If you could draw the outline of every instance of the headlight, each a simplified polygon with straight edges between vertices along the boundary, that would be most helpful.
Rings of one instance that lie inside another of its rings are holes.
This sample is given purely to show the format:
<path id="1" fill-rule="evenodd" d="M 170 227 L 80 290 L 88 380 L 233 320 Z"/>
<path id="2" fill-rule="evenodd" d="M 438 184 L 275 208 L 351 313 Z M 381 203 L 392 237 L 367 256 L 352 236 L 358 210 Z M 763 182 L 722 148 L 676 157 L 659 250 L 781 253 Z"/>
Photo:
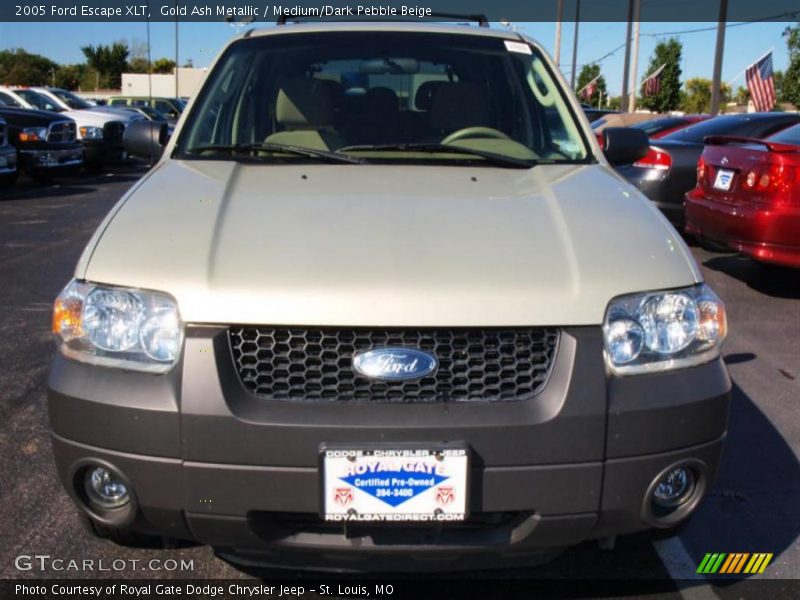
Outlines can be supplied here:
<path id="1" fill-rule="evenodd" d="M 103 138 L 103 129 L 99 127 L 87 126 L 81 126 L 79 130 L 81 138 L 88 140 L 95 140 Z"/>
<path id="2" fill-rule="evenodd" d="M 604 325 L 604 332 L 606 359 L 611 371 L 618 375 L 626 375 L 689 367 L 711 360 L 719 356 L 719 349 L 727 333 L 727 323 L 724 305 L 708 286 L 701 285 L 680 290 L 644 293 L 620 297 L 611 301 L 607 310 Z"/>
<path id="3" fill-rule="evenodd" d="M 104 286 L 72 281 L 61 293 L 55 302 L 53 320 L 53 329 L 62 352 L 65 356 L 88 363 L 158 373 L 166 372 L 177 362 L 183 341 L 183 329 L 176 302 L 167 295 L 156 292 Z"/>
<path id="4" fill-rule="evenodd" d="M 19 135 L 19 142 L 32 142 L 45 141 L 47 136 L 47 127 L 30 127 L 22 130 Z"/>

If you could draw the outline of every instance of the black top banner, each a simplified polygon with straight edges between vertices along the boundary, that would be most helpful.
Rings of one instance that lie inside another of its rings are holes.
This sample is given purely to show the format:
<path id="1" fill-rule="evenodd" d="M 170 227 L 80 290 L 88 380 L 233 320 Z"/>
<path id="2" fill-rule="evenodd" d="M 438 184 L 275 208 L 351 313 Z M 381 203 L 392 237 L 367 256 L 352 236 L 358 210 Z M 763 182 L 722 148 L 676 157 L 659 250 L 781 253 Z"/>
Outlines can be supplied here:
<path id="1" fill-rule="evenodd" d="M 10 22 L 74 21 L 81 22 L 134 22 L 153 21 L 210 22 L 230 20 L 262 24 L 273 23 L 280 19 L 309 21 L 332 20 L 396 20 L 415 21 L 422 20 L 459 21 L 481 16 L 491 21 L 541 22 L 564 21 L 605 22 L 634 20 L 635 4 L 639 5 L 639 20 L 643 22 L 710 22 L 781 21 L 788 22 L 800 20 L 800 2 L 796 0 L 562 0 L 427 0 L 286 0 L 221 0 L 3 0 L 0 4 L 0 20 Z"/>

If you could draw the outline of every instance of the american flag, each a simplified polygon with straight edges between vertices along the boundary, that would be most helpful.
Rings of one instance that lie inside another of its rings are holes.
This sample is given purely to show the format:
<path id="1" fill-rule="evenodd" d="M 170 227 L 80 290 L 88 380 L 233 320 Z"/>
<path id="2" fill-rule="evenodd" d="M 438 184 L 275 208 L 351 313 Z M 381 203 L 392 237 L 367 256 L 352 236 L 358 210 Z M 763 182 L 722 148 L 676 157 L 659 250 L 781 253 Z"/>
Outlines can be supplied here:
<path id="1" fill-rule="evenodd" d="M 643 83 L 643 91 L 645 96 L 653 96 L 659 93 L 661 86 L 661 73 L 666 66 L 666 62 L 645 79 Z"/>
<path id="2" fill-rule="evenodd" d="M 774 106 L 776 100 L 773 75 L 772 56 L 772 50 L 769 53 L 758 61 L 747 68 L 745 73 L 747 86 L 753 100 L 756 111 L 761 112 L 765 112 L 771 110 Z"/>
<path id="3" fill-rule="evenodd" d="M 593 97 L 597 90 L 597 82 L 600 76 L 598 75 L 584 86 L 579 93 L 581 97 L 585 100 L 589 100 Z"/>

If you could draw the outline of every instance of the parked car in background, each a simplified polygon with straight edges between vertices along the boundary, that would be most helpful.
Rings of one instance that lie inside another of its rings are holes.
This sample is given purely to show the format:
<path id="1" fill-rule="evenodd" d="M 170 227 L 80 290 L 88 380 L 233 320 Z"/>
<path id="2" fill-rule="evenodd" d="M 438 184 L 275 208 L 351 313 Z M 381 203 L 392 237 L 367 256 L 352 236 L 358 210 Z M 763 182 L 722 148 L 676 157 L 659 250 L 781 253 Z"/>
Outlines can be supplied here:
<path id="1" fill-rule="evenodd" d="M 720 116 L 690 125 L 653 142 L 646 156 L 630 164 L 617 167 L 617 171 L 647 195 L 670 220 L 676 227 L 683 228 L 684 220 L 684 195 L 695 186 L 697 163 L 704 149 L 704 139 L 709 136 L 727 135 L 761 139 L 800 122 L 800 114 L 780 113 L 751 113 Z"/>
<path id="2" fill-rule="evenodd" d="M 142 105 L 130 106 L 122 109 L 140 115 L 150 122 L 162 123 L 167 124 L 168 134 L 172 135 L 177 121 L 168 118 L 162 113 L 148 106 Z"/>
<path id="3" fill-rule="evenodd" d="M 0 87 L 0 98 L 8 103 L 7 97 L 18 107 L 43 110 L 61 113 L 74 120 L 77 125 L 77 137 L 84 147 L 84 163 L 87 168 L 96 170 L 113 161 L 125 159 L 126 155 L 123 144 L 124 128 L 131 122 L 144 117 L 120 110 L 110 111 L 101 107 L 93 107 L 84 100 L 68 91 L 54 88 Z"/>
<path id="4" fill-rule="evenodd" d="M 648 135 L 650 139 L 660 139 L 678 130 L 688 126 L 711 118 L 711 115 L 696 114 L 694 115 L 683 115 L 679 116 L 671 115 L 662 115 L 656 118 L 632 124 L 631 127 L 643 130 Z"/>
<path id="5" fill-rule="evenodd" d="M 11 185 L 16 179 L 18 174 L 17 165 L 17 153 L 16 148 L 9 143 L 7 124 L 5 120 L 0 117 L 0 186 Z"/>
<path id="6" fill-rule="evenodd" d="M 704 240 L 723 245 L 751 256 L 756 260 L 800 268 L 800 125 L 796 125 L 762 140 L 733 137 L 714 136 L 707 138 L 705 148 L 697 166 L 697 185 L 685 196 L 686 231 Z"/>
<path id="7" fill-rule="evenodd" d="M 614 114 L 619 114 L 623 111 L 606 109 L 588 108 L 584 108 L 584 113 L 590 123 L 591 123 L 604 116 Z"/>
<path id="8" fill-rule="evenodd" d="M 67 176 L 76 174 L 81 168 L 83 161 L 83 147 L 77 140 L 76 125 L 73 120 L 59 113 L 2 106 L 0 110 L 0 116 L 6 121 L 8 141 L 16 148 L 18 159 L 18 168 L 34 178 L 41 179 L 48 179 L 58 176 Z"/>
<path id="9" fill-rule="evenodd" d="M 163 114 L 169 119 L 176 122 L 187 105 L 181 98 L 169 97 L 125 96 L 116 96 L 108 99 L 108 105 L 112 107 L 139 106 L 147 106 L 152 108 Z"/>

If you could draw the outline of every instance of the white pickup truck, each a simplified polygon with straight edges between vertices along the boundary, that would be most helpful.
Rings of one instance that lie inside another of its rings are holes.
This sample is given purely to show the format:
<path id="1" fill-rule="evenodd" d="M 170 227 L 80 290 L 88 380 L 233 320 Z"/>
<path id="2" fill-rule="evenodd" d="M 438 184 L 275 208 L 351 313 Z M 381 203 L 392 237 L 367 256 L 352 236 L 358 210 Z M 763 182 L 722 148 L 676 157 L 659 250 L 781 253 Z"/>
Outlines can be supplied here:
<path id="1" fill-rule="evenodd" d="M 78 138 L 84 146 L 84 165 L 90 169 L 99 169 L 110 162 L 127 158 L 123 143 L 123 137 L 126 126 L 140 117 L 129 112 L 108 108 L 94 107 L 71 92 L 57 88 L 0 86 L 0 99 L 6 104 L 13 107 L 44 110 L 62 113 L 76 121 Z"/>

